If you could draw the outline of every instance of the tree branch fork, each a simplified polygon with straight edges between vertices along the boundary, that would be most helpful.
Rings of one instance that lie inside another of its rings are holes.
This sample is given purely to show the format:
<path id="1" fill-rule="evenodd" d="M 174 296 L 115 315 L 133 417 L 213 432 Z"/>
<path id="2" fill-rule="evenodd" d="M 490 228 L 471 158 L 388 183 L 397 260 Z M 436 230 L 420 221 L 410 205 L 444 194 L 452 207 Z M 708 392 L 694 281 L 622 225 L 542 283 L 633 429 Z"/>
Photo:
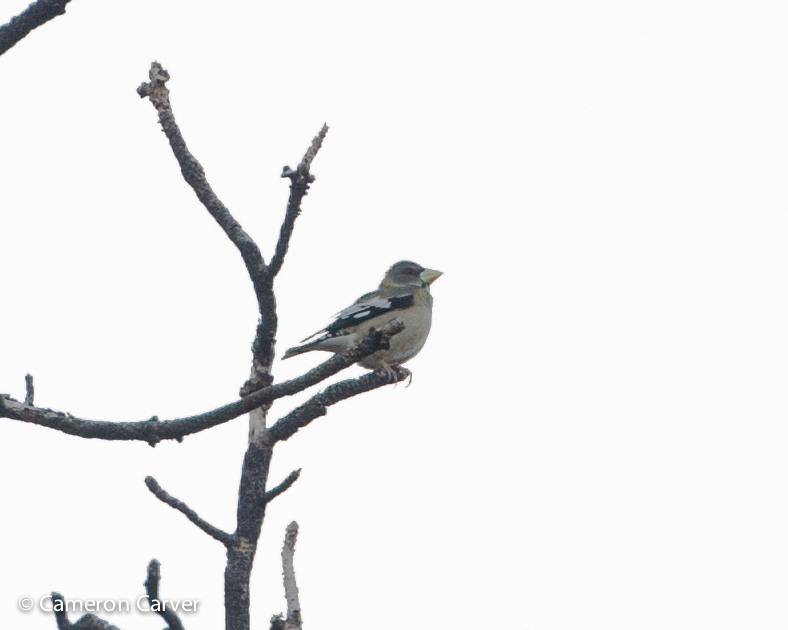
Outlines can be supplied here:
<path id="1" fill-rule="evenodd" d="M 151 101 L 186 182 L 241 255 L 256 294 L 260 316 L 253 343 L 251 377 L 241 389 L 241 399 L 195 416 L 162 421 L 156 416 L 132 423 L 80 419 L 70 414 L 34 406 L 33 377 L 26 376 L 26 399 L 22 402 L 0 393 L 0 417 L 42 426 L 84 438 L 141 441 L 153 446 L 165 439 L 182 441 L 185 436 L 216 426 L 250 413 L 250 439 L 242 470 L 235 532 L 229 533 L 209 523 L 183 502 L 171 495 L 151 476 L 144 481 L 154 496 L 180 513 L 207 535 L 222 543 L 229 550 L 225 580 L 226 630 L 249 630 L 249 579 L 267 504 L 290 488 L 299 479 L 300 469 L 292 472 L 277 487 L 266 488 L 273 447 L 326 413 L 329 407 L 349 398 L 409 378 L 410 371 L 396 366 L 390 373 L 374 372 L 331 384 L 266 428 L 266 414 L 273 401 L 305 391 L 378 351 L 388 348 L 392 337 L 405 329 L 402 321 L 394 318 L 379 330 L 371 329 L 356 345 L 332 357 L 297 378 L 274 385 L 271 370 L 275 354 L 277 319 L 273 283 L 284 262 L 303 200 L 315 178 L 309 170 L 328 132 L 327 124 L 322 127 L 295 170 L 285 166 L 281 176 L 290 179 L 290 192 L 281 229 L 270 263 L 266 263 L 257 244 L 214 193 L 198 160 L 190 153 L 172 112 L 167 84 L 171 75 L 157 62 L 152 63 L 148 82 L 138 86 L 138 95 Z M 300 607 L 292 562 L 298 525 L 294 522 L 288 527 L 283 554 L 284 583 L 288 605 L 287 619 L 278 618 L 287 630 L 301 629 Z M 87 616 L 72 625 L 64 615 L 56 617 L 59 630 L 113 630 L 112 626 L 94 616 Z M 159 562 L 152 560 L 145 585 L 152 602 L 158 598 Z M 183 625 L 174 613 L 162 614 L 169 630 L 183 630 Z"/>
<path id="2" fill-rule="evenodd" d="M 149 606 L 151 611 L 155 612 L 163 618 L 167 624 L 166 630 L 184 630 L 182 623 L 176 613 L 159 598 L 159 586 L 161 575 L 159 560 L 154 559 L 148 564 L 146 581 L 144 582 Z M 118 628 L 92 614 L 85 615 L 73 624 L 68 619 L 66 601 L 60 593 L 52 592 L 53 607 L 58 630 L 118 630 Z"/>

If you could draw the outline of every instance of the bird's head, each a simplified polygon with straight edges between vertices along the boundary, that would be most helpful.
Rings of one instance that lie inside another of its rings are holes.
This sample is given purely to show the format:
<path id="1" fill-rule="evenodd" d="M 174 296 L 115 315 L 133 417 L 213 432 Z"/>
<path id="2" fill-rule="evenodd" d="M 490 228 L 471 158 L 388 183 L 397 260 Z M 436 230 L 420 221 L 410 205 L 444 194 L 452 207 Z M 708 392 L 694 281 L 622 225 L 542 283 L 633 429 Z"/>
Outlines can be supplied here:
<path id="1" fill-rule="evenodd" d="M 387 272 L 381 284 L 381 288 L 388 288 L 411 287 L 421 288 L 429 286 L 433 282 L 442 275 L 442 272 L 425 268 L 413 262 L 407 261 L 400 261 L 392 266 Z"/>

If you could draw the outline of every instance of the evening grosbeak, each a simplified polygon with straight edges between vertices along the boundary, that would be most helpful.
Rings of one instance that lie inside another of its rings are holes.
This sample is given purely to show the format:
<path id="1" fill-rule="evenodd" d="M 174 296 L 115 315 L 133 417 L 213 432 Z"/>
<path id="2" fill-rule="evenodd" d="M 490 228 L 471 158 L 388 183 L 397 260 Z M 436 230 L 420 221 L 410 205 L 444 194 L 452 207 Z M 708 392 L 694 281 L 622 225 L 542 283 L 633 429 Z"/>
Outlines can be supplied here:
<path id="1" fill-rule="evenodd" d="M 390 348 L 376 352 L 357 363 L 363 367 L 393 375 L 392 366 L 398 366 L 415 357 L 425 344 L 431 325 L 433 299 L 430 292 L 430 284 L 443 274 L 409 261 L 402 261 L 393 265 L 386 273 L 377 290 L 363 295 L 353 304 L 340 312 L 331 324 L 303 340 L 301 345 L 288 349 L 282 359 L 286 359 L 307 352 L 317 350 L 338 353 L 356 344 L 368 333 L 370 328 L 380 329 L 394 318 L 399 318 L 405 325 L 404 330 L 390 339 Z M 308 343 L 303 343 L 315 336 L 319 337 Z"/>

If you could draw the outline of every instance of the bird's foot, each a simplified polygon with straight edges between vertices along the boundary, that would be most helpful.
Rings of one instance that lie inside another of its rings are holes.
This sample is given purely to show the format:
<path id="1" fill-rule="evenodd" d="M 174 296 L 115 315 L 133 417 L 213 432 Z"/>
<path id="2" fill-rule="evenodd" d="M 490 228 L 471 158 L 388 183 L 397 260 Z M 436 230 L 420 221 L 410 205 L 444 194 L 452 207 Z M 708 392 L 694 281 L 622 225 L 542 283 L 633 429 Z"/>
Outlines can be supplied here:
<path id="1" fill-rule="evenodd" d="M 413 373 L 407 368 L 405 368 L 400 365 L 390 365 L 387 363 L 383 363 L 376 371 L 379 374 L 386 377 L 386 380 L 390 383 L 394 383 L 394 388 L 405 379 L 402 378 L 403 372 L 409 383 L 404 387 L 410 387 L 410 384 L 413 379 Z"/>
<path id="2" fill-rule="evenodd" d="M 409 385 L 412 378 L 412 372 L 406 368 L 399 365 L 390 365 L 384 362 L 381 362 L 381 366 L 375 371 L 385 377 L 388 383 L 394 383 L 395 388 L 400 381 L 400 377 L 403 372 L 407 375 Z"/>
<path id="3" fill-rule="evenodd" d="M 406 388 L 410 386 L 412 379 L 412 373 L 410 370 L 399 365 L 394 366 L 399 373 L 396 378 L 397 379 L 394 384 L 395 389 L 400 382 L 399 377 L 402 373 L 406 374 L 407 383 L 405 386 Z"/>
<path id="4" fill-rule="evenodd" d="M 398 381 L 398 375 L 394 368 L 385 362 L 381 361 L 381 365 L 376 371 L 386 378 L 387 382 L 396 384 Z"/>

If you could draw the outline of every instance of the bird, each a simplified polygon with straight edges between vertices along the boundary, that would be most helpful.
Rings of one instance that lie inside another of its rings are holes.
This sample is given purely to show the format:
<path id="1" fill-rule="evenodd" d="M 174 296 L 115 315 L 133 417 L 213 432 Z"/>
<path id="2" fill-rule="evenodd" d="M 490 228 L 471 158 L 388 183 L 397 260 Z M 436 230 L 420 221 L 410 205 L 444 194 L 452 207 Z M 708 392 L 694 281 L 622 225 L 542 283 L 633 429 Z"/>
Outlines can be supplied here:
<path id="1" fill-rule="evenodd" d="M 391 266 L 386 273 L 377 290 L 363 295 L 350 306 L 339 312 L 332 323 L 301 341 L 301 345 L 288 349 L 283 356 L 283 360 L 311 351 L 325 351 L 338 353 L 358 343 L 372 328 L 379 329 L 394 318 L 399 318 L 405 325 L 404 330 L 391 338 L 389 348 L 375 352 L 358 362 L 360 366 L 383 373 L 391 380 L 396 380 L 396 374 L 393 368 L 401 365 L 416 356 L 425 344 L 431 327 L 433 298 L 429 286 L 443 274 L 410 261 L 400 261 Z"/>

